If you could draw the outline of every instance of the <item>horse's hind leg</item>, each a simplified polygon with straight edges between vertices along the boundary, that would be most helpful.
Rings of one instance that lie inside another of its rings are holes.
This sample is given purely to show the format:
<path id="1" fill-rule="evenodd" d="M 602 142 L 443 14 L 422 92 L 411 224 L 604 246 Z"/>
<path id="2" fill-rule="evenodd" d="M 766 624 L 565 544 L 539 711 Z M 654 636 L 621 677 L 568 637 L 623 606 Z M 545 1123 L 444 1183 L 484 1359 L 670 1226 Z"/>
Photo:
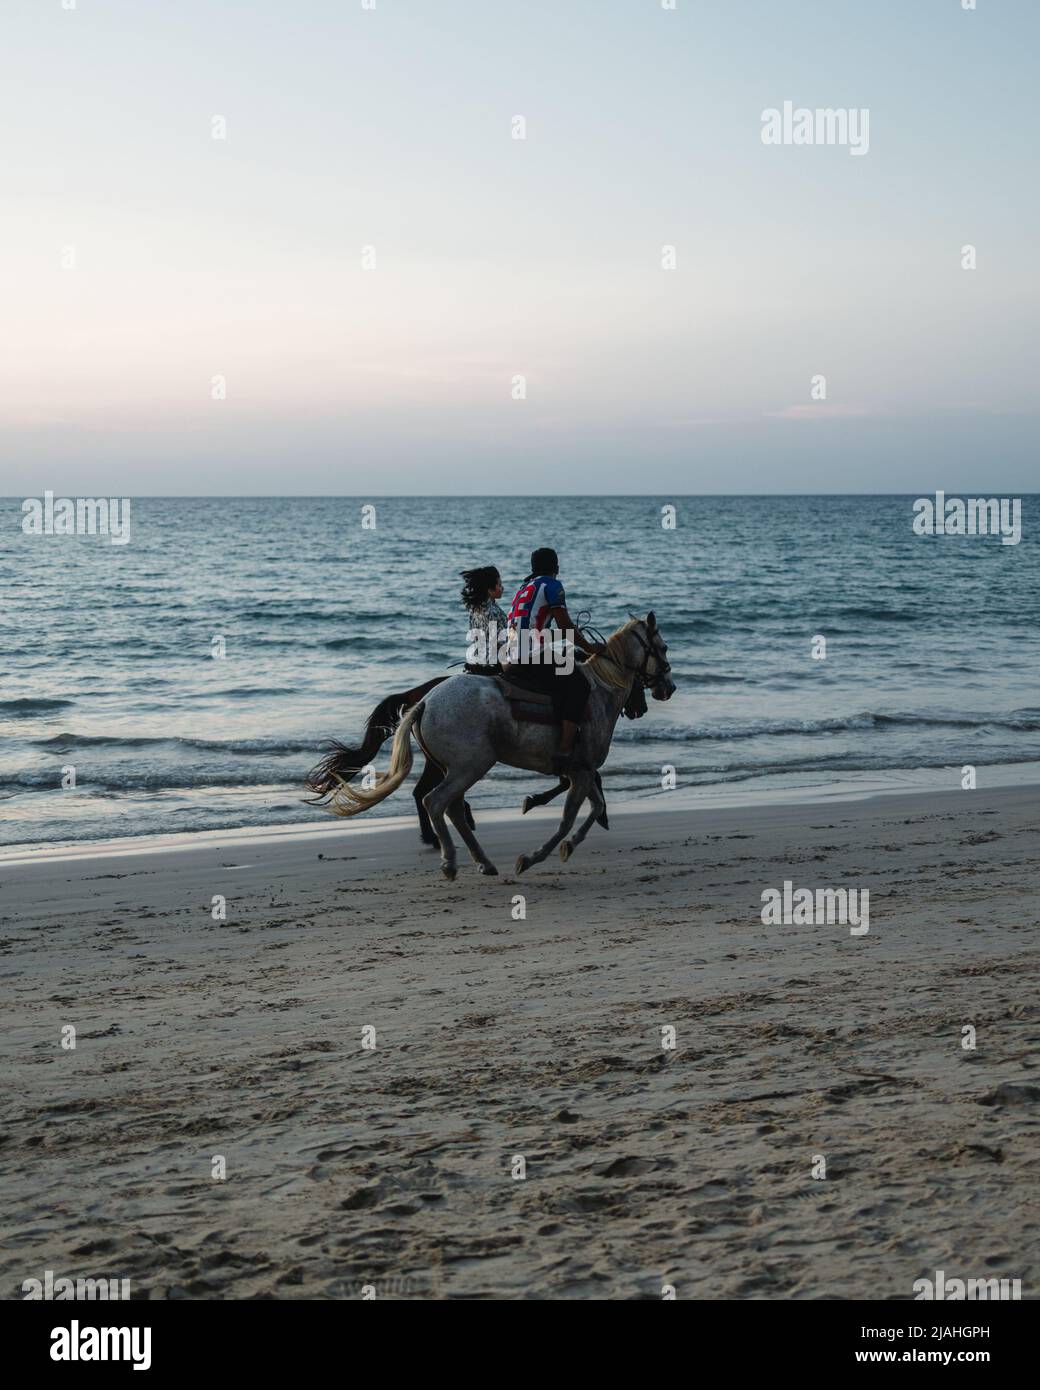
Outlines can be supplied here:
<path id="1" fill-rule="evenodd" d="M 521 855 L 516 862 L 516 871 L 519 875 L 534 864 L 544 861 L 556 846 L 561 842 L 571 829 L 583 802 L 593 789 L 592 773 L 574 772 L 560 824 L 556 833 L 537 850 L 529 855 Z M 597 812 L 600 804 L 597 798 L 595 805 Z"/>
<path id="2" fill-rule="evenodd" d="M 445 783 L 443 779 L 424 799 L 424 804 L 441 848 L 441 868 L 445 876 L 451 881 L 455 878 L 457 871 L 455 846 L 446 827 L 444 817 L 446 808 L 451 798 L 451 793 L 446 797 L 444 793 Z"/>
<path id="3" fill-rule="evenodd" d="M 424 803 L 442 850 L 442 871 L 449 880 L 454 879 L 457 873 L 456 850 L 445 823 L 446 811 L 483 872 L 498 873 L 477 842 L 475 835 L 466 822 L 463 799 L 465 791 L 484 775 L 493 764 L 493 758 L 488 763 L 479 766 L 476 771 L 471 768 L 464 774 L 449 772 L 426 797 Z"/>
<path id="4" fill-rule="evenodd" d="M 432 827 L 424 800 L 444 776 L 439 767 L 431 758 L 427 757 L 423 772 L 414 789 L 413 794 L 420 826 L 420 832 L 422 843 L 436 849 L 439 843 L 438 838 Z M 476 825 L 468 802 L 464 802 L 466 821 L 471 830 Z"/>
<path id="5" fill-rule="evenodd" d="M 420 826 L 421 842 L 435 849 L 438 845 L 438 839 L 433 830 L 425 804 L 425 799 L 441 780 L 442 774 L 438 766 L 427 756 L 422 774 L 415 786 L 413 793 Z"/>
<path id="6" fill-rule="evenodd" d="M 478 841 L 466 813 L 469 808 L 460 795 L 456 800 L 450 803 L 447 808 L 447 815 L 460 834 L 480 872 L 492 876 L 497 876 L 498 870 L 486 855 Z"/>

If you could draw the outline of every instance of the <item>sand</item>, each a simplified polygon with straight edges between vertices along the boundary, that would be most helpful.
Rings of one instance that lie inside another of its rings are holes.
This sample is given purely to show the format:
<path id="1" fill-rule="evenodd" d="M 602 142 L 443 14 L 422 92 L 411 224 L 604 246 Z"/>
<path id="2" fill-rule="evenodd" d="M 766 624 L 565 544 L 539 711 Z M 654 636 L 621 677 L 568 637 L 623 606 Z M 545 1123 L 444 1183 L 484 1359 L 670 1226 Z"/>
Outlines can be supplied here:
<path id="1" fill-rule="evenodd" d="M 618 813 L 563 866 L 556 857 L 521 878 L 481 879 L 466 860 L 450 885 L 410 829 L 331 822 L 327 833 L 200 837 L 188 848 L 0 862 L 3 1028 L 1 1296 L 20 1299 L 22 1280 L 54 1275 L 129 1278 L 134 1298 L 361 1297 L 550 1298 L 720 1298 L 910 1298 L 921 1276 L 1016 1277 L 1035 1296 L 1038 1242 L 1037 788 L 695 812 Z M 761 892 L 783 884 L 870 889 L 869 933 L 857 936 L 841 924 L 763 926 Z M 552 814 L 487 822 L 481 833 L 501 869 L 542 839 Z M 213 895 L 226 897 L 226 922 L 213 919 Z M 961 1046 L 967 1024 L 978 1030 L 975 1051 Z M 76 1027 L 76 1049 L 62 1049 L 64 1026 Z"/>

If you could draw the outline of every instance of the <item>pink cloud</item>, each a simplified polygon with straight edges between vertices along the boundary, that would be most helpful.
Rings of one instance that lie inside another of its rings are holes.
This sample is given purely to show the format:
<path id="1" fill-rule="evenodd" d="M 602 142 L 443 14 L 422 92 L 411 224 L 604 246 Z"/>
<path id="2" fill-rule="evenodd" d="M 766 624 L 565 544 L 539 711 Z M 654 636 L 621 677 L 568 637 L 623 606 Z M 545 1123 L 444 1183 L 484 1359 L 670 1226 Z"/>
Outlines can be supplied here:
<path id="1" fill-rule="evenodd" d="M 792 420 L 815 420 L 813 421 L 867 418 L 881 414 L 878 410 L 866 406 L 850 404 L 829 404 L 825 402 L 815 402 L 787 406 L 780 410 L 765 413 L 772 418 Z"/>

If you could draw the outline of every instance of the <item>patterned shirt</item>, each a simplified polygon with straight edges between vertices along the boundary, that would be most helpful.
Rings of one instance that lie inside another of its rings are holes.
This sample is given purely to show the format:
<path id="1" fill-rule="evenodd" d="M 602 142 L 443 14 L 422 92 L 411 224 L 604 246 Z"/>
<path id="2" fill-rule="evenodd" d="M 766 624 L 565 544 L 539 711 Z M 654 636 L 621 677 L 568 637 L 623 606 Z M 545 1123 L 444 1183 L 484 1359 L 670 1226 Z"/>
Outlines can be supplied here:
<path id="1" fill-rule="evenodd" d="M 494 600 L 489 599 L 485 604 L 468 610 L 469 617 L 470 647 L 466 659 L 470 664 L 494 666 L 498 661 L 500 643 L 504 640 L 507 629 L 506 615 Z"/>

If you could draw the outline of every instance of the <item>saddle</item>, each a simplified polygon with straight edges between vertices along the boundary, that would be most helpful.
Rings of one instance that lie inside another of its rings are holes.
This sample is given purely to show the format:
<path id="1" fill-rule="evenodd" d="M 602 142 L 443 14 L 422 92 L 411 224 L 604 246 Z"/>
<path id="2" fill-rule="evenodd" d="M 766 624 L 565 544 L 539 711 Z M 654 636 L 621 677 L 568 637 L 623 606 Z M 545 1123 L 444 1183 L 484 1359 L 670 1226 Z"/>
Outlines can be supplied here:
<path id="1" fill-rule="evenodd" d="M 502 693 L 509 704 L 512 717 L 519 722 L 529 722 L 547 725 L 556 725 L 560 722 L 555 714 L 550 694 L 510 681 L 506 676 L 498 675 L 494 678 Z M 582 722 L 586 721 L 591 715 L 587 704 L 582 717 Z"/>

